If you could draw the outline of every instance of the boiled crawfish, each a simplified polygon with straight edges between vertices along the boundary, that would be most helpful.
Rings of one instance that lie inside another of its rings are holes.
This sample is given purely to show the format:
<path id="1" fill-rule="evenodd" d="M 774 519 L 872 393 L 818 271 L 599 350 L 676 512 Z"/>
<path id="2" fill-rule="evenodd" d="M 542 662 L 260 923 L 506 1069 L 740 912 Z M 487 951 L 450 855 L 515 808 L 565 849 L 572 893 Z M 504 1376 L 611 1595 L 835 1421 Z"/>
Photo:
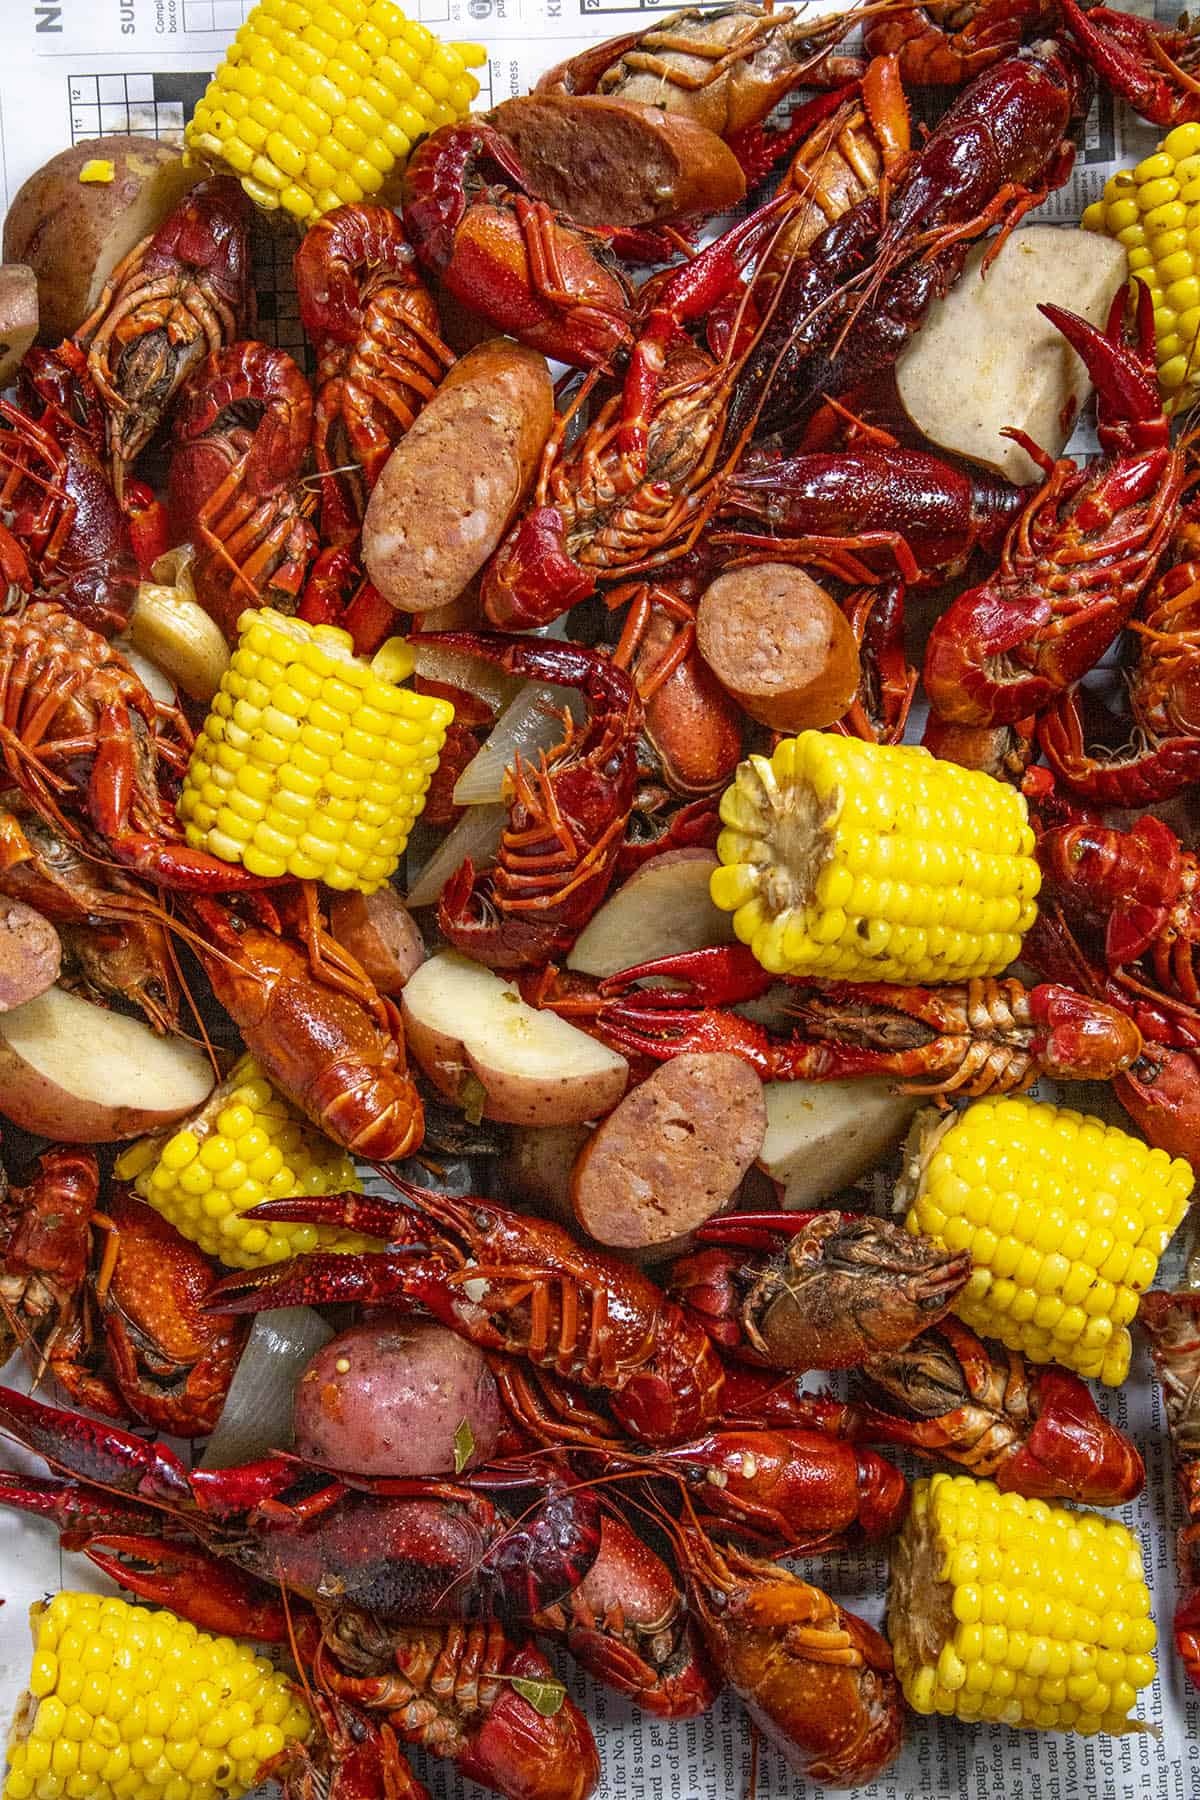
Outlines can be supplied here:
<path id="1" fill-rule="evenodd" d="M 1137 658 L 1128 678 L 1128 699 L 1133 721 L 1132 743 L 1114 752 L 1099 752 L 1086 747 L 1079 691 L 1068 692 L 1038 722 L 1038 743 L 1052 772 L 1074 795 L 1102 806 L 1142 806 L 1170 799 L 1200 778 L 1200 524 L 1195 499 L 1189 499 L 1180 509 L 1164 564 L 1156 580 L 1146 591 L 1128 625 L 1137 643 Z M 1189 458 L 1188 487 L 1194 483 L 1197 465 Z"/>
<path id="2" fill-rule="evenodd" d="M 902 168 L 882 209 L 879 195 L 866 197 L 827 228 L 794 264 L 780 288 L 774 313 L 745 368 L 726 420 L 726 446 L 733 446 L 756 419 L 759 432 L 798 431 L 823 395 L 836 395 L 889 367 L 923 320 L 931 303 L 947 291 L 960 274 L 970 241 L 998 224 L 1006 235 L 1029 209 L 1068 177 L 1075 153 L 1066 133 L 1087 112 L 1086 80 L 1075 52 L 1053 41 L 995 64 L 978 75 Z"/>
<path id="3" fill-rule="evenodd" d="M 1105 333 L 1057 306 L 1040 309 L 1082 358 L 1099 393 L 1098 433 L 1105 456 L 1086 470 L 1065 459 L 1055 462 L 1023 438 L 1024 448 L 1041 464 L 1047 479 L 1011 529 L 995 576 L 959 597 L 936 623 L 928 644 L 923 678 L 931 706 L 946 721 L 976 726 L 1009 724 L 1046 709 L 1096 662 L 1129 620 L 1174 531 L 1186 472 L 1185 451 L 1172 445 L 1155 375 L 1153 303 L 1143 283 L 1137 283 L 1137 340 L 1128 346 L 1123 339 L 1124 292 L 1115 297 Z"/>
<path id="4" fill-rule="evenodd" d="M 193 899 L 188 910 L 200 929 L 192 941 L 215 993 L 270 1081 L 324 1133 L 353 1154 L 385 1160 L 404 1158 L 420 1146 L 424 1122 L 422 1102 L 406 1066 L 402 1025 L 396 1007 L 378 994 L 361 969 L 318 932 L 305 949 L 284 931 L 290 921 L 270 917 L 267 930 L 215 902 Z"/>
<path id="5" fill-rule="evenodd" d="M 674 1719 L 690 1718 L 709 1710 L 722 1685 L 710 1662 L 672 1570 L 630 1527 L 616 1511 L 606 1510 L 601 1517 L 599 1554 L 581 1583 L 560 1601 L 536 1614 L 532 1622 L 538 1632 L 562 1642 L 588 1673 L 654 1715 Z"/>
<path id="6" fill-rule="evenodd" d="M 181 387 L 206 354 L 215 353 L 239 336 L 246 322 L 251 296 L 248 232 L 249 205 L 236 180 L 220 179 L 203 182 L 187 194 L 156 230 L 140 242 L 113 270 L 94 311 L 75 333 L 75 342 L 87 352 L 87 368 L 105 405 L 108 452 L 117 497 L 122 499 L 126 473 L 167 415 Z"/>
<path id="7" fill-rule="evenodd" d="M 24 596 L 34 592 L 61 607 L 76 620 L 108 637 L 126 628 L 137 592 L 138 572 L 128 525 L 89 435 L 57 404 L 42 404 L 37 417 L 6 400 L 0 400 L 0 529 L 0 585 L 16 587 Z"/>
<path id="8" fill-rule="evenodd" d="M 493 871 L 479 875 L 468 858 L 443 889 L 438 908 L 439 927 L 450 942 L 476 960 L 497 968 L 540 966 L 565 952 L 602 900 L 610 881 L 635 793 L 641 708 L 630 678 L 601 653 L 578 645 L 540 643 L 516 636 L 449 632 L 410 638 L 411 642 L 479 655 L 509 674 L 578 689 L 587 704 L 587 719 L 580 729 L 563 712 L 564 739 L 541 758 L 537 768 L 518 760 L 505 776 L 509 814 Z"/>
<path id="9" fill-rule="evenodd" d="M 662 1515 L 712 1659 L 757 1726 L 797 1773 L 818 1783 L 852 1787 L 870 1781 L 893 1761 L 901 1746 L 904 1714 L 889 1647 L 878 1632 L 787 1569 L 728 1547 L 723 1552 L 699 1527 L 687 1498 L 681 1521 Z"/>
<path id="10" fill-rule="evenodd" d="M 781 99 L 798 86 L 834 85 L 858 74 L 861 66 L 853 57 L 837 58 L 830 53 L 854 25 L 852 12 L 808 21 L 803 8 L 758 6 L 742 0 L 728 0 L 712 7 L 683 9 L 658 20 L 651 28 L 604 41 L 553 67 L 540 78 L 535 91 L 571 94 L 597 93 L 683 113 L 742 147 Z"/>
<path id="11" fill-rule="evenodd" d="M 197 552 L 194 573 L 197 597 L 231 642 L 236 642 L 238 618 L 244 610 L 268 605 L 292 614 L 318 541 L 309 517 L 316 498 L 299 484 L 313 420 L 313 399 L 306 378 L 288 353 L 257 342 L 236 342 L 211 356 L 195 374 L 177 411 L 170 479 L 170 510 L 177 537 L 192 541 Z M 239 422 L 248 411 L 256 417 L 253 427 Z"/>
<path id="12" fill-rule="evenodd" d="M 950 1253 L 934 1240 L 907 1232 L 884 1218 L 836 1211 L 734 1214 L 703 1229 L 696 1235 L 719 1246 L 690 1252 L 672 1263 L 666 1285 L 690 1319 L 705 1329 L 721 1350 L 741 1361 L 781 1369 L 832 1369 L 856 1366 L 886 1351 L 898 1350 L 945 1314 L 971 1273 L 970 1256 Z"/>
<path id="13" fill-rule="evenodd" d="M 16 1347 L 28 1348 L 38 1374 L 55 1360 L 70 1335 L 88 1277 L 93 1227 L 99 1191 L 99 1175 L 95 1153 L 89 1148 L 59 1146 L 41 1155 L 37 1174 L 27 1186 L 13 1190 L 0 1168 L 0 1360 L 7 1362 Z"/>
<path id="14" fill-rule="evenodd" d="M 491 127 L 473 121 L 441 127 L 419 145 L 407 162 L 404 180 L 404 226 L 418 257 L 452 295 L 493 324 L 550 357 L 580 367 L 606 367 L 630 342 L 630 293 L 602 234 L 571 222 L 533 194 L 511 144 Z"/>
<path id="15" fill-rule="evenodd" d="M 474 1195 L 455 1198 L 414 1187 L 389 1169 L 386 1173 L 400 1200 L 350 1195 L 274 1201 L 255 1211 L 260 1218 L 341 1221 L 393 1245 L 383 1253 L 358 1256 L 317 1254 L 299 1258 L 291 1265 L 228 1276 L 215 1290 L 214 1303 L 229 1310 L 255 1312 L 274 1305 L 345 1302 L 419 1306 L 481 1347 L 527 1360 L 543 1370 L 604 1394 L 621 1428 L 649 1444 L 671 1443 L 701 1430 L 719 1414 L 722 1370 L 706 1336 L 641 1271 L 575 1242 L 560 1226 L 521 1215 Z"/>
<path id="16" fill-rule="evenodd" d="M 1078 47 L 1105 85 L 1151 123 L 1168 128 L 1200 120 L 1200 101 L 1197 96 L 1197 70 L 1200 66 L 1200 51 L 1196 23 L 1183 14 L 1177 28 L 1099 4 L 1083 9 L 1073 0 L 1058 0 L 1057 9 Z"/>
<path id="17" fill-rule="evenodd" d="M 789 978 L 789 1005 L 801 1021 L 791 1039 L 779 1042 L 766 1028 L 727 1008 L 765 993 L 773 982 L 743 945 L 697 951 L 638 965 L 602 981 L 598 999 L 548 996 L 545 1003 L 560 1012 L 590 1014 L 589 1026 L 614 1048 L 663 1060 L 687 1052 L 724 1050 L 741 1056 L 766 1080 L 834 1080 L 850 1076 L 893 1075 L 910 1091 L 934 1094 L 1023 1091 L 1043 1073 L 1062 1079 L 1108 1080 L 1131 1066 L 1141 1052 L 1141 1035 L 1122 1011 L 1061 985 L 1044 983 L 1029 989 L 1014 978 L 933 989 Z M 628 991 L 634 982 L 662 976 L 689 984 L 683 989 Z"/>
<path id="18" fill-rule="evenodd" d="M 1177 1534 L 1178 1597 L 1174 1619 L 1175 1642 L 1183 1667 L 1194 1687 L 1200 1688 L 1200 1418 L 1196 1402 L 1200 1388 L 1200 1291 L 1184 1290 L 1176 1292 L 1152 1291 L 1143 1296 L 1138 1316 L 1146 1331 L 1164 1401 L 1175 1472 L 1186 1521 Z"/>
<path id="19" fill-rule="evenodd" d="M 437 306 L 416 273 L 414 253 L 392 208 L 374 204 L 338 207 L 310 226 L 295 257 L 295 275 L 301 318 L 318 360 L 312 442 L 321 490 L 321 540 L 325 546 L 352 542 L 358 534 L 367 499 L 391 451 L 436 389 L 453 356 L 441 339 Z"/>
<path id="20" fill-rule="evenodd" d="M 1063 14 L 1058 0 L 925 0 L 919 5 L 902 4 L 884 9 L 880 16 L 869 18 L 864 29 L 864 46 L 872 55 L 891 54 L 897 55 L 902 76 L 909 85 L 957 87 L 1017 48 L 1023 40 L 1055 30 Z"/>

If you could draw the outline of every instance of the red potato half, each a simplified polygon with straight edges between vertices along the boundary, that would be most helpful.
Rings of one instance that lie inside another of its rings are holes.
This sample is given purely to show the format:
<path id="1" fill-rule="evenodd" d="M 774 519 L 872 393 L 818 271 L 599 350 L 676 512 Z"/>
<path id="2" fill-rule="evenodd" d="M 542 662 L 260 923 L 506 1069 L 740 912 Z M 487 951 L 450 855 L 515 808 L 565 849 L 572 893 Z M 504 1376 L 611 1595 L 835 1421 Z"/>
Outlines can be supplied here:
<path id="1" fill-rule="evenodd" d="M 356 1325 L 330 1340 L 309 1363 L 294 1390 L 294 1437 L 296 1453 L 328 1468 L 368 1476 L 403 1478 L 451 1474 L 487 1461 L 495 1449 L 502 1422 L 497 1386 L 480 1350 L 438 1323 L 389 1316 Z"/>
<path id="2" fill-rule="evenodd" d="M 0 1017 L 0 1111 L 26 1130 L 69 1143 L 108 1143 L 163 1128 L 201 1107 L 215 1083 L 212 1068 L 201 1050 L 183 1039 L 159 1037 L 144 1023 L 91 1004 L 64 989 L 54 987 Z"/>
<path id="3" fill-rule="evenodd" d="M 710 875 L 719 865 L 714 853 L 698 847 L 665 852 L 639 867 L 594 915 L 574 944 L 567 959 L 567 968 L 602 979 L 640 962 L 735 941 L 732 917 L 715 906 L 709 892 Z"/>
<path id="4" fill-rule="evenodd" d="M 626 1060 L 554 1014 L 527 1006 L 513 984 L 456 952 L 442 952 L 427 961 L 408 981 L 401 999 L 407 1045 L 414 1060 L 444 1095 L 464 1106 L 480 1100 L 483 1116 L 499 1121 L 531 1125 L 572 1124 L 603 1116 L 622 1098 L 629 1077 Z"/>

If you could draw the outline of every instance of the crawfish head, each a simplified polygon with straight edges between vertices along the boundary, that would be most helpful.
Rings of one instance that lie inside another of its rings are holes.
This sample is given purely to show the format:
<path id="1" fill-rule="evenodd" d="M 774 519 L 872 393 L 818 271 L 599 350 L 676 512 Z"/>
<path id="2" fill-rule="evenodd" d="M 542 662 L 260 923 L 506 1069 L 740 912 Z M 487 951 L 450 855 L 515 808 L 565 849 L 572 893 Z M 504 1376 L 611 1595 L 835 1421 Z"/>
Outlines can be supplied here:
<path id="1" fill-rule="evenodd" d="M 834 1368 L 855 1366 L 867 1356 L 905 1344 L 944 1313 L 970 1274 L 970 1258 L 951 1254 L 930 1239 L 912 1235 L 889 1221 L 868 1216 L 828 1212 L 806 1215 L 784 1249 L 750 1257 L 735 1251 L 702 1251 L 675 1264 L 671 1286 L 685 1297 L 687 1309 L 736 1355 L 777 1368 Z M 704 1235 L 721 1236 L 719 1224 Z"/>

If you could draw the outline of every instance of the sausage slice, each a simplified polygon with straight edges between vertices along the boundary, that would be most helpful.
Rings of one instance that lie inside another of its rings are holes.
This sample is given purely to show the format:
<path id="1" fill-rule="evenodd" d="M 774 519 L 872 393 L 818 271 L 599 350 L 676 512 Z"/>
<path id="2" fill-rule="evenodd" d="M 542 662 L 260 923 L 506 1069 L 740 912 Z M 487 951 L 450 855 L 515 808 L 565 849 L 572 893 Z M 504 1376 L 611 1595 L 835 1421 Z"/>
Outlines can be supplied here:
<path id="1" fill-rule="evenodd" d="M 860 672 L 858 649 L 851 626 L 832 597 L 802 569 L 784 563 L 764 563 L 729 570 L 709 585 L 700 601 L 697 617 L 697 644 L 702 656 L 723 686 L 753 719 L 780 732 L 826 727 L 844 715 L 858 689 Z"/>

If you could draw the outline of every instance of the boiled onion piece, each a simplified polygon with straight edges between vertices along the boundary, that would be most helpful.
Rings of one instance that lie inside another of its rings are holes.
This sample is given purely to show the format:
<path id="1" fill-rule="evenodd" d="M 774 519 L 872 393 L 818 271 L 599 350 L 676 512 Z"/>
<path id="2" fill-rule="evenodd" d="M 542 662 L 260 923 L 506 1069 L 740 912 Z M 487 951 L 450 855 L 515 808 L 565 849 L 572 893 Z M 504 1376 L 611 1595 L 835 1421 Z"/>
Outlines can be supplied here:
<path id="1" fill-rule="evenodd" d="M 411 910 L 436 903 L 444 884 L 468 856 L 477 869 L 494 861 L 507 813 L 505 805 L 493 804 L 469 807 L 459 821 L 442 841 L 416 877 L 405 897 L 405 903 Z"/>
<path id="2" fill-rule="evenodd" d="M 199 1466 L 204 1469 L 224 1469 L 291 1446 L 293 1397 L 296 1384 L 308 1361 L 335 1335 L 331 1327 L 313 1310 L 303 1306 L 267 1310 L 257 1316 L 236 1371 L 215 1431 L 208 1442 Z"/>
<path id="3" fill-rule="evenodd" d="M 525 686 L 521 678 L 508 675 L 487 660 L 464 651 L 435 644 L 415 642 L 411 646 L 414 657 L 414 673 L 423 680 L 439 682 L 475 695 L 495 713 L 500 713 Z"/>
<path id="4" fill-rule="evenodd" d="M 498 719 L 481 748 L 460 775 L 452 796 L 455 804 L 469 807 L 497 803 L 502 797 L 506 770 L 512 767 L 517 756 L 536 765 L 540 752 L 551 749 L 563 736 L 562 708 L 579 698 L 559 688 L 533 683 L 525 685 Z"/>

